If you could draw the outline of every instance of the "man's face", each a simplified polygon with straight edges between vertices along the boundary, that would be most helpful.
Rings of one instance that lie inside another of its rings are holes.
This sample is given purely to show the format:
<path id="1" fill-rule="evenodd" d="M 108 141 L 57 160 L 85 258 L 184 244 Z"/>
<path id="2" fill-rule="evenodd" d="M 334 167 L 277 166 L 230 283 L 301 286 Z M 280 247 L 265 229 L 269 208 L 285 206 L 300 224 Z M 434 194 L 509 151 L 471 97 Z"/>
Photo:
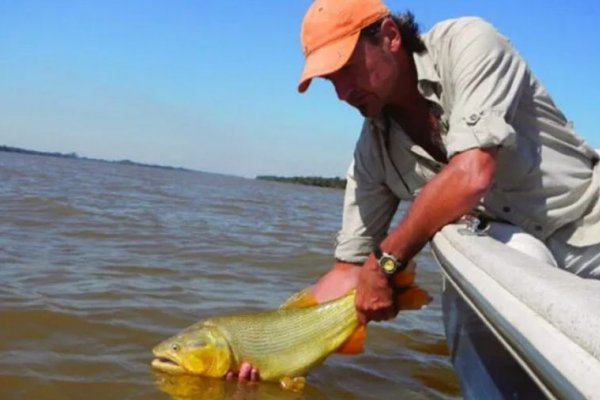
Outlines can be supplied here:
<path id="1" fill-rule="evenodd" d="M 333 84 L 339 99 L 358 109 L 364 117 L 375 117 L 379 116 L 383 108 L 390 101 L 390 95 L 398 77 L 398 69 L 393 55 L 385 45 L 383 41 L 375 44 L 366 39 L 360 38 L 352 55 L 347 63 L 339 70 L 323 77 Z"/>

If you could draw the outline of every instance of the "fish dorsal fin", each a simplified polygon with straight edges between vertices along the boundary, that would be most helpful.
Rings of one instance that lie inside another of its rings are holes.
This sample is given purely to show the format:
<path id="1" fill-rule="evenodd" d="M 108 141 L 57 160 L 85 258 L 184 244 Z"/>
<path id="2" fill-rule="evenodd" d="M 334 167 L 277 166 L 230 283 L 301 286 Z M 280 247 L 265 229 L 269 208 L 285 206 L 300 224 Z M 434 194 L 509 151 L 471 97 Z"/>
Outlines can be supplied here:
<path id="1" fill-rule="evenodd" d="M 304 308 L 314 306 L 319 304 L 312 293 L 311 287 L 307 287 L 294 294 L 283 303 L 279 308 L 283 309 Z"/>
<path id="2" fill-rule="evenodd" d="M 366 338 L 366 325 L 361 324 L 357 328 L 353 333 L 336 351 L 336 353 L 348 355 L 353 355 L 362 353 L 364 350 L 364 342 Z"/>

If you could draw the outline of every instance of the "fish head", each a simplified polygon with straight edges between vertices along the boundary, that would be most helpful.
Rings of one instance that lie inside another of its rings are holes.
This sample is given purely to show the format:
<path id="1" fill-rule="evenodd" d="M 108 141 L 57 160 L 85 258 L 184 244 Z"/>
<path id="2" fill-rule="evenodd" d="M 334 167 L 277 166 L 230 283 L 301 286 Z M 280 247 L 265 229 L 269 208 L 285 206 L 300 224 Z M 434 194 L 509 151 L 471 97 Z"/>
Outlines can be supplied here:
<path id="1" fill-rule="evenodd" d="M 229 369 L 232 359 L 230 347 L 223 333 L 215 326 L 206 322 L 194 325 L 157 345 L 152 351 L 155 357 L 152 363 L 153 367 L 164 372 L 179 374 L 189 374 L 213 377 L 223 377 Z"/>

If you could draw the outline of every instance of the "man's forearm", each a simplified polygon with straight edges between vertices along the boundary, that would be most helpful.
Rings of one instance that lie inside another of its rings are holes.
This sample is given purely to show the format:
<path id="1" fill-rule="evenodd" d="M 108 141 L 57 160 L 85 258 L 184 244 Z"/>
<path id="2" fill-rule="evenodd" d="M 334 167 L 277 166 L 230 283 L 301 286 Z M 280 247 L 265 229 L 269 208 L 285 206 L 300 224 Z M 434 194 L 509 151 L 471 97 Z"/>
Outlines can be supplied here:
<path id="1" fill-rule="evenodd" d="M 401 222 L 380 245 L 383 250 L 390 252 L 400 259 L 407 260 L 413 257 L 432 237 L 439 230 L 445 225 L 458 219 L 467 213 L 471 212 L 490 187 L 495 173 L 495 160 L 496 148 L 492 149 L 476 149 L 468 150 L 453 157 L 449 164 L 425 186 L 416 198 Z"/>

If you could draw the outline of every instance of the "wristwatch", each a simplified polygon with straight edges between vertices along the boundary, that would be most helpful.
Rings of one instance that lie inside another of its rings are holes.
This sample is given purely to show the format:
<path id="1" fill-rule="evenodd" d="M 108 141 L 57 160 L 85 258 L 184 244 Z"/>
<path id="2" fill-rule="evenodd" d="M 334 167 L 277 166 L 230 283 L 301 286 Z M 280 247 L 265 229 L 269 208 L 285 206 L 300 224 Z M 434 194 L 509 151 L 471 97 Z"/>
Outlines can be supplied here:
<path id="1" fill-rule="evenodd" d="M 390 277 L 394 275 L 395 273 L 400 272 L 405 269 L 408 263 L 398 260 L 394 255 L 384 252 L 377 245 L 373 252 L 377 260 L 379 266 L 382 271 L 383 272 Z"/>

